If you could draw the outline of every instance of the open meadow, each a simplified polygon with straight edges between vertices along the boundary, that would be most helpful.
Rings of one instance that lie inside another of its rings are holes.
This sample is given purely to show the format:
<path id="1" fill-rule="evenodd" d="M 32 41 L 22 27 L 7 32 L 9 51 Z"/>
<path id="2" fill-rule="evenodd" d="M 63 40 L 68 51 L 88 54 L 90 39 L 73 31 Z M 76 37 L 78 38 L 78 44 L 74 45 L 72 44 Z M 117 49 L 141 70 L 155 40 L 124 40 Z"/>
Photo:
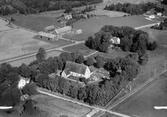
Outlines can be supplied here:
<path id="1" fill-rule="evenodd" d="M 47 49 L 58 47 L 64 45 L 69 44 L 69 42 L 67 41 L 61 40 L 55 41 L 57 42 L 52 44 L 40 40 L 34 39 L 34 37 L 36 34 L 36 33 L 25 30 L 21 28 L 11 28 L 7 26 L 6 27 L 7 23 L 8 22 L 4 22 L 4 21 L 0 19 L 0 56 L 1 54 L 0 59 L 1 61 L 5 59 L 13 58 L 16 57 L 32 53 L 37 52 L 40 47 Z"/>
<path id="2" fill-rule="evenodd" d="M 40 95 L 38 96 L 33 100 L 36 100 L 38 103 L 38 107 L 42 110 L 48 111 L 49 115 L 48 117 L 60 117 L 60 115 L 65 115 L 69 117 L 83 117 L 92 110 L 89 108 L 84 107 L 77 104 L 76 104 L 66 101 L 52 97 L 44 95 Z"/>
<path id="3" fill-rule="evenodd" d="M 159 80 L 157 80 L 147 87 L 146 87 L 142 90 L 136 94 L 126 100 L 120 104 L 116 107 L 113 109 L 116 111 L 127 114 L 131 116 L 151 117 L 166 117 L 167 113 L 167 111 L 165 110 L 156 110 L 155 111 L 154 106 L 165 106 L 167 105 L 167 101 L 166 99 L 167 95 L 166 91 L 167 93 L 167 73 L 166 73 L 162 75 L 161 75 Z"/>
<path id="4" fill-rule="evenodd" d="M 115 17 L 111 18 L 107 16 L 101 16 L 93 17 L 89 19 L 85 20 L 81 20 L 75 23 L 73 26 L 75 29 L 82 29 L 84 33 L 76 35 L 68 34 L 64 35 L 63 37 L 67 38 L 81 41 L 82 40 L 87 40 L 88 37 L 93 35 L 93 34 L 97 32 L 105 25 L 123 26 L 129 26 L 135 28 L 135 27 L 139 27 L 141 26 L 151 24 L 156 22 L 150 21 L 145 19 L 144 16 L 140 15 L 142 16 L 135 16 L 119 17 Z"/>

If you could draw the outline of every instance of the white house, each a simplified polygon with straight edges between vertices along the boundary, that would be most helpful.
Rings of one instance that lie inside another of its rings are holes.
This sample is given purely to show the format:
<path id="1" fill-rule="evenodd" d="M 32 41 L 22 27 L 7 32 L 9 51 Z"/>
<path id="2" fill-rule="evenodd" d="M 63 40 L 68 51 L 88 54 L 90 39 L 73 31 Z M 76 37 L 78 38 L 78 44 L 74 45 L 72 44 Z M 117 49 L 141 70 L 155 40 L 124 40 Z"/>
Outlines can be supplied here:
<path id="1" fill-rule="evenodd" d="M 18 83 L 18 89 L 23 89 L 26 85 L 30 83 L 30 79 L 29 78 L 25 78 L 20 76 L 20 79 Z"/>
<path id="2" fill-rule="evenodd" d="M 157 16 L 162 16 L 162 14 L 163 13 L 159 12 L 158 11 Z"/>
<path id="3" fill-rule="evenodd" d="M 112 37 L 110 40 L 110 41 L 112 44 L 116 44 L 116 45 L 120 44 L 120 38 L 116 37 Z"/>
<path id="4" fill-rule="evenodd" d="M 80 64 L 68 61 L 67 60 L 65 67 L 65 68 L 62 73 L 61 76 L 65 78 L 67 78 L 71 76 L 76 77 L 82 77 L 86 79 L 90 78 L 90 77 L 92 73 L 88 66 L 84 65 L 85 64 Z"/>
<path id="5" fill-rule="evenodd" d="M 72 29 L 72 27 L 70 26 L 66 26 L 61 28 L 55 29 L 55 33 L 58 35 L 66 33 L 71 31 Z"/>
<path id="6" fill-rule="evenodd" d="M 63 17 L 67 20 L 68 20 L 72 19 L 72 15 L 70 14 L 66 15 Z"/>

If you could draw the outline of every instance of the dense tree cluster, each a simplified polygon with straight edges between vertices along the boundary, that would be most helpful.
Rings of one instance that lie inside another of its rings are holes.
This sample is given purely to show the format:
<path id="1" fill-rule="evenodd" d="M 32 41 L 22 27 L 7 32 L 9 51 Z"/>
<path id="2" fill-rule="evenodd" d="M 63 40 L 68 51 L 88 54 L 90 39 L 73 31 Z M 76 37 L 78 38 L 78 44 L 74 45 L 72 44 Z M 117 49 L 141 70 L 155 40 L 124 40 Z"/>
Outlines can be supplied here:
<path id="1" fill-rule="evenodd" d="M 16 67 L 12 67 L 11 65 L 4 63 L 5 64 L 1 64 L 0 71 L 0 106 L 8 106 L 19 107 L 18 111 L 27 111 L 24 109 L 29 109 L 23 106 L 26 106 L 24 105 L 28 100 L 27 101 L 26 99 L 24 104 L 23 101 L 21 101 L 21 96 L 25 95 L 29 95 L 29 96 L 37 94 L 36 87 L 37 86 L 33 83 L 27 84 L 23 89 L 19 89 L 18 87 L 18 83 L 20 80 L 20 76 L 22 75 L 26 77 L 26 78 L 30 75 L 30 71 L 32 71 L 24 64 L 18 68 Z M 23 108 L 22 110 L 19 109 Z M 26 73 L 23 73 L 24 72 Z"/>
<path id="2" fill-rule="evenodd" d="M 18 12 L 22 13 L 23 14 L 36 13 L 45 11 L 54 10 L 64 9 L 69 8 L 69 6 L 73 7 L 77 7 L 89 4 L 93 4 L 102 2 L 102 0 L 1 0 L 0 3 L 0 14 L 5 15 L 12 14 Z"/>
<path id="3" fill-rule="evenodd" d="M 140 30 L 136 30 L 132 28 L 128 27 L 116 27 L 111 25 L 107 25 L 103 27 L 102 28 L 99 32 L 94 35 L 94 37 L 89 37 L 87 41 L 86 40 L 85 45 L 92 49 L 94 49 L 103 52 L 107 52 L 108 49 L 110 45 L 110 38 L 111 40 L 112 36 L 117 37 L 119 37 L 121 42 L 119 46 L 125 51 L 137 52 L 139 55 L 140 56 L 144 55 L 146 52 L 146 50 L 153 50 L 157 48 L 156 42 L 149 42 L 149 35 L 145 32 Z"/>
<path id="4" fill-rule="evenodd" d="M 81 100 L 87 103 L 92 104 L 100 105 L 104 106 L 108 101 L 116 95 L 121 88 L 125 86 L 128 82 L 133 80 L 137 75 L 140 71 L 139 66 L 137 63 L 138 59 L 138 54 L 132 54 L 130 55 L 125 58 L 107 59 L 103 57 L 99 56 L 94 57 L 90 57 L 86 59 L 81 55 L 77 53 L 63 53 L 59 55 L 61 56 L 55 57 L 51 57 L 41 62 L 37 62 L 37 64 L 32 64 L 29 66 L 37 66 L 39 71 L 34 80 L 37 84 L 39 86 L 55 92 L 61 93 L 76 99 Z M 98 68 L 103 68 L 109 71 L 110 73 L 110 79 L 106 80 L 104 80 L 101 82 L 97 84 L 85 84 L 86 86 L 84 87 L 81 85 L 71 81 L 65 79 L 60 76 L 54 76 L 54 78 L 50 77 L 49 74 L 51 73 L 55 73 L 58 69 L 62 71 L 66 62 L 67 61 L 71 61 L 76 62 L 80 64 L 82 64 L 82 63 L 87 65 L 92 66 L 92 65 Z M 41 68 L 41 64 L 46 64 L 44 65 Z M 50 68 L 55 69 L 50 71 Z M 58 66 L 61 64 L 61 67 Z M 57 66 L 58 67 L 53 67 L 53 66 Z M 40 69 L 42 68 L 43 70 Z"/>
<path id="5" fill-rule="evenodd" d="M 160 6 L 156 5 L 158 4 L 152 3 L 147 3 L 135 4 L 125 3 L 123 4 L 119 3 L 117 4 L 112 4 L 108 6 L 105 7 L 105 11 L 106 10 L 121 11 L 122 12 L 128 13 L 132 15 L 138 15 L 143 14 L 152 9 L 156 9 L 154 10 L 158 12 L 163 12 L 164 10 L 164 8 Z"/>
<path id="6" fill-rule="evenodd" d="M 19 67 L 13 67 L 7 64 L 2 64 L 0 70 L 0 98 L 3 103 L 13 105 L 19 103 L 21 92 L 17 89 L 16 85 L 19 79 L 19 75 L 24 77 L 28 77 L 32 80 L 39 86 L 55 92 L 57 92 L 85 102 L 91 104 L 100 105 L 104 106 L 110 100 L 130 81 L 134 79 L 140 71 L 139 66 L 137 63 L 138 59 L 137 55 L 132 54 L 124 58 L 109 59 L 99 56 L 94 57 L 90 57 L 86 59 L 81 55 L 77 53 L 63 53 L 59 55 L 61 56 L 55 57 L 51 57 L 47 58 L 43 56 L 46 54 L 43 49 L 40 49 L 36 56 L 37 60 L 28 65 L 23 64 Z M 106 79 L 96 84 L 85 84 L 84 87 L 78 83 L 65 79 L 60 76 L 56 75 L 52 77 L 50 75 L 57 72 L 59 70 L 63 71 L 66 61 L 71 61 L 76 62 L 80 64 L 86 64 L 90 66 L 94 65 L 95 67 L 100 68 L 104 68 L 110 72 L 110 79 Z M 35 86 L 34 84 L 30 84 L 23 88 L 22 93 L 32 95 L 36 92 L 33 90 Z M 27 108 L 27 112 L 31 112 L 29 107 L 33 105 L 31 101 L 25 103 Z M 10 100 L 9 102 L 5 102 L 5 100 Z M 41 52 L 40 57 L 38 56 Z M 42 57 L 43 59 L 39 58 Z"/>
<path id="7" fill-rule="evenodd" d="M 151 28 L 159 30 L 167 30 L 167 19 L 163 19 L 165 20 L 163 21 L 158 25 L 151 27 Z"/>
<path id="8" fill-rule="evenodd" d="M 162 3 L 166 5 L 167 5 L 167 1 L 166 0 L 162 0 Z"/>

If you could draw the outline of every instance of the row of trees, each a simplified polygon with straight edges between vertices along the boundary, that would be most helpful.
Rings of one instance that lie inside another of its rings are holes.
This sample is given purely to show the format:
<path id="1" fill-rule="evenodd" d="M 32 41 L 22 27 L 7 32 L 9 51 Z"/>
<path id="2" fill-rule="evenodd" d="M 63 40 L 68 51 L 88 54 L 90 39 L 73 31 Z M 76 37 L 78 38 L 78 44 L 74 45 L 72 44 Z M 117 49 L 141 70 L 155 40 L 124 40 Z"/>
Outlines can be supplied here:
<path id="1" fill-rule="evenodd" d="M 122 48 L 122 50 L 126 51 L 135 52 L 139 54 L 139 56 L 142 56 L 146 54 L 146 50 L 155 50 L 157 46 L 156 42 L 149 42 L 149 35 L 145 32 L 140 30 L 136 30 L 130 27 L 116 27 L 111 25 L 107 25 L 103 27 L 102 28 L 99 32 L 94 35 L 94 37 L 89 37 L 87 41 L 85 43 L 86 46 L 92 49 L 94 49 L 103 52 L 107 52 L 109 47 L 111 43 L 110 42 L 110 38 L 111 40 L 112 36 L 117 37 L 119 37 L 121 42 L 120 43 L 118 46 Z"/>
<path id="2" fill-rule="evenodd" d="M 6 15 L 10 14 L 15 13 L 18 11 L 23 14 L 36 13 L 45 11 L 54 10 L 65 9 L 69 7 L 69 6 L 73 7 L 77 7 L 89 4 L 93 4 L 102 2 L 102 0 L 39 0 L 41 1 L 37 0 L 14 0 L 16 1 L 11 0 L 5 1 L 7 0 L 2 0 L 0 3 L 0 12 L 2 15 Z"/>
<path id="3" fill-rule="evenodd" d="M 128 13 L 132 15 L 138 15 L 143 14 L 152 9 L 156 9 L 154 10 L 158 12 L 163 12 L 164 10 L 164 8 L 160 6 L 156 5 L 158 4 L 152 3 L 148 2 L 150 3 L 135 4 L 126 3 L 122 4 L 120 3 L 116 4 L 112 4 L 108 6 L 105 7 L 105 10 L 107 10 L 119 11 L 123 12 Z"/>

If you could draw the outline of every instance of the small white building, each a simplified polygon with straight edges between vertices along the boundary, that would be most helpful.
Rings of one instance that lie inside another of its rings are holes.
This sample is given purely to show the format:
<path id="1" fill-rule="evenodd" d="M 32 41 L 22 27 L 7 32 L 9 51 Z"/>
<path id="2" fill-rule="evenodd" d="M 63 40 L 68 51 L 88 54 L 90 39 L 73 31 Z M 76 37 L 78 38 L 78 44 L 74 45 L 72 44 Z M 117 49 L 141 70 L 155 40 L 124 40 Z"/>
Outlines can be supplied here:
<path id="1" fill-rule="evenodd" d="M 84 65 L 85 64 L 80 64 L 68 61 L 67 60 L 65 67 L 65 68 L 62 73 L 61 76 L 65 78 L 67 78 L 71 76 L 80 78 L 81 77 L 85 78 L 86 79 L 90 78 L 90 77 L 92 73 L 88 66 Z"/>
<path id="2" fill-rule="evenodd" d="M 20 79 L 18 83 L 18 89 L 23 89 L 26 85 L 30 83 L 30 79 L 29 78 L 25 78 L 20 76 Z"/>
<path id="3" fill-rule="evenodd" d="M 61 28 L 55 29 L 55 33 L 58 35 L 60 35 L 66 33 L 71 32 L 72 28 L 71 26 L 66 26 Z"/>
<path id="4" fill-rule="evenodd" d="M 158 11 L 157 16 L 162 16 L 163 15 L 160 11 L 159 13 Z"/>
<path id="5" fill-rule="evenodd" d="M 111 43 L 114 44 L 119 45 L 120 43 L 120 38 L 116 37 L 112 37 L 110 40 Z"/>
<path id="6" fill-rule="evenodd" d="M 154 15 L 151 15 L 147 16 L 151 19 L 153 19 L 157 17 Z"/>
<path id="7" fill-rule="evenodd" d="M 72 15 L 70 14 L 64 16 L 65 20 L 68 20 L 72 19 Z"/>

